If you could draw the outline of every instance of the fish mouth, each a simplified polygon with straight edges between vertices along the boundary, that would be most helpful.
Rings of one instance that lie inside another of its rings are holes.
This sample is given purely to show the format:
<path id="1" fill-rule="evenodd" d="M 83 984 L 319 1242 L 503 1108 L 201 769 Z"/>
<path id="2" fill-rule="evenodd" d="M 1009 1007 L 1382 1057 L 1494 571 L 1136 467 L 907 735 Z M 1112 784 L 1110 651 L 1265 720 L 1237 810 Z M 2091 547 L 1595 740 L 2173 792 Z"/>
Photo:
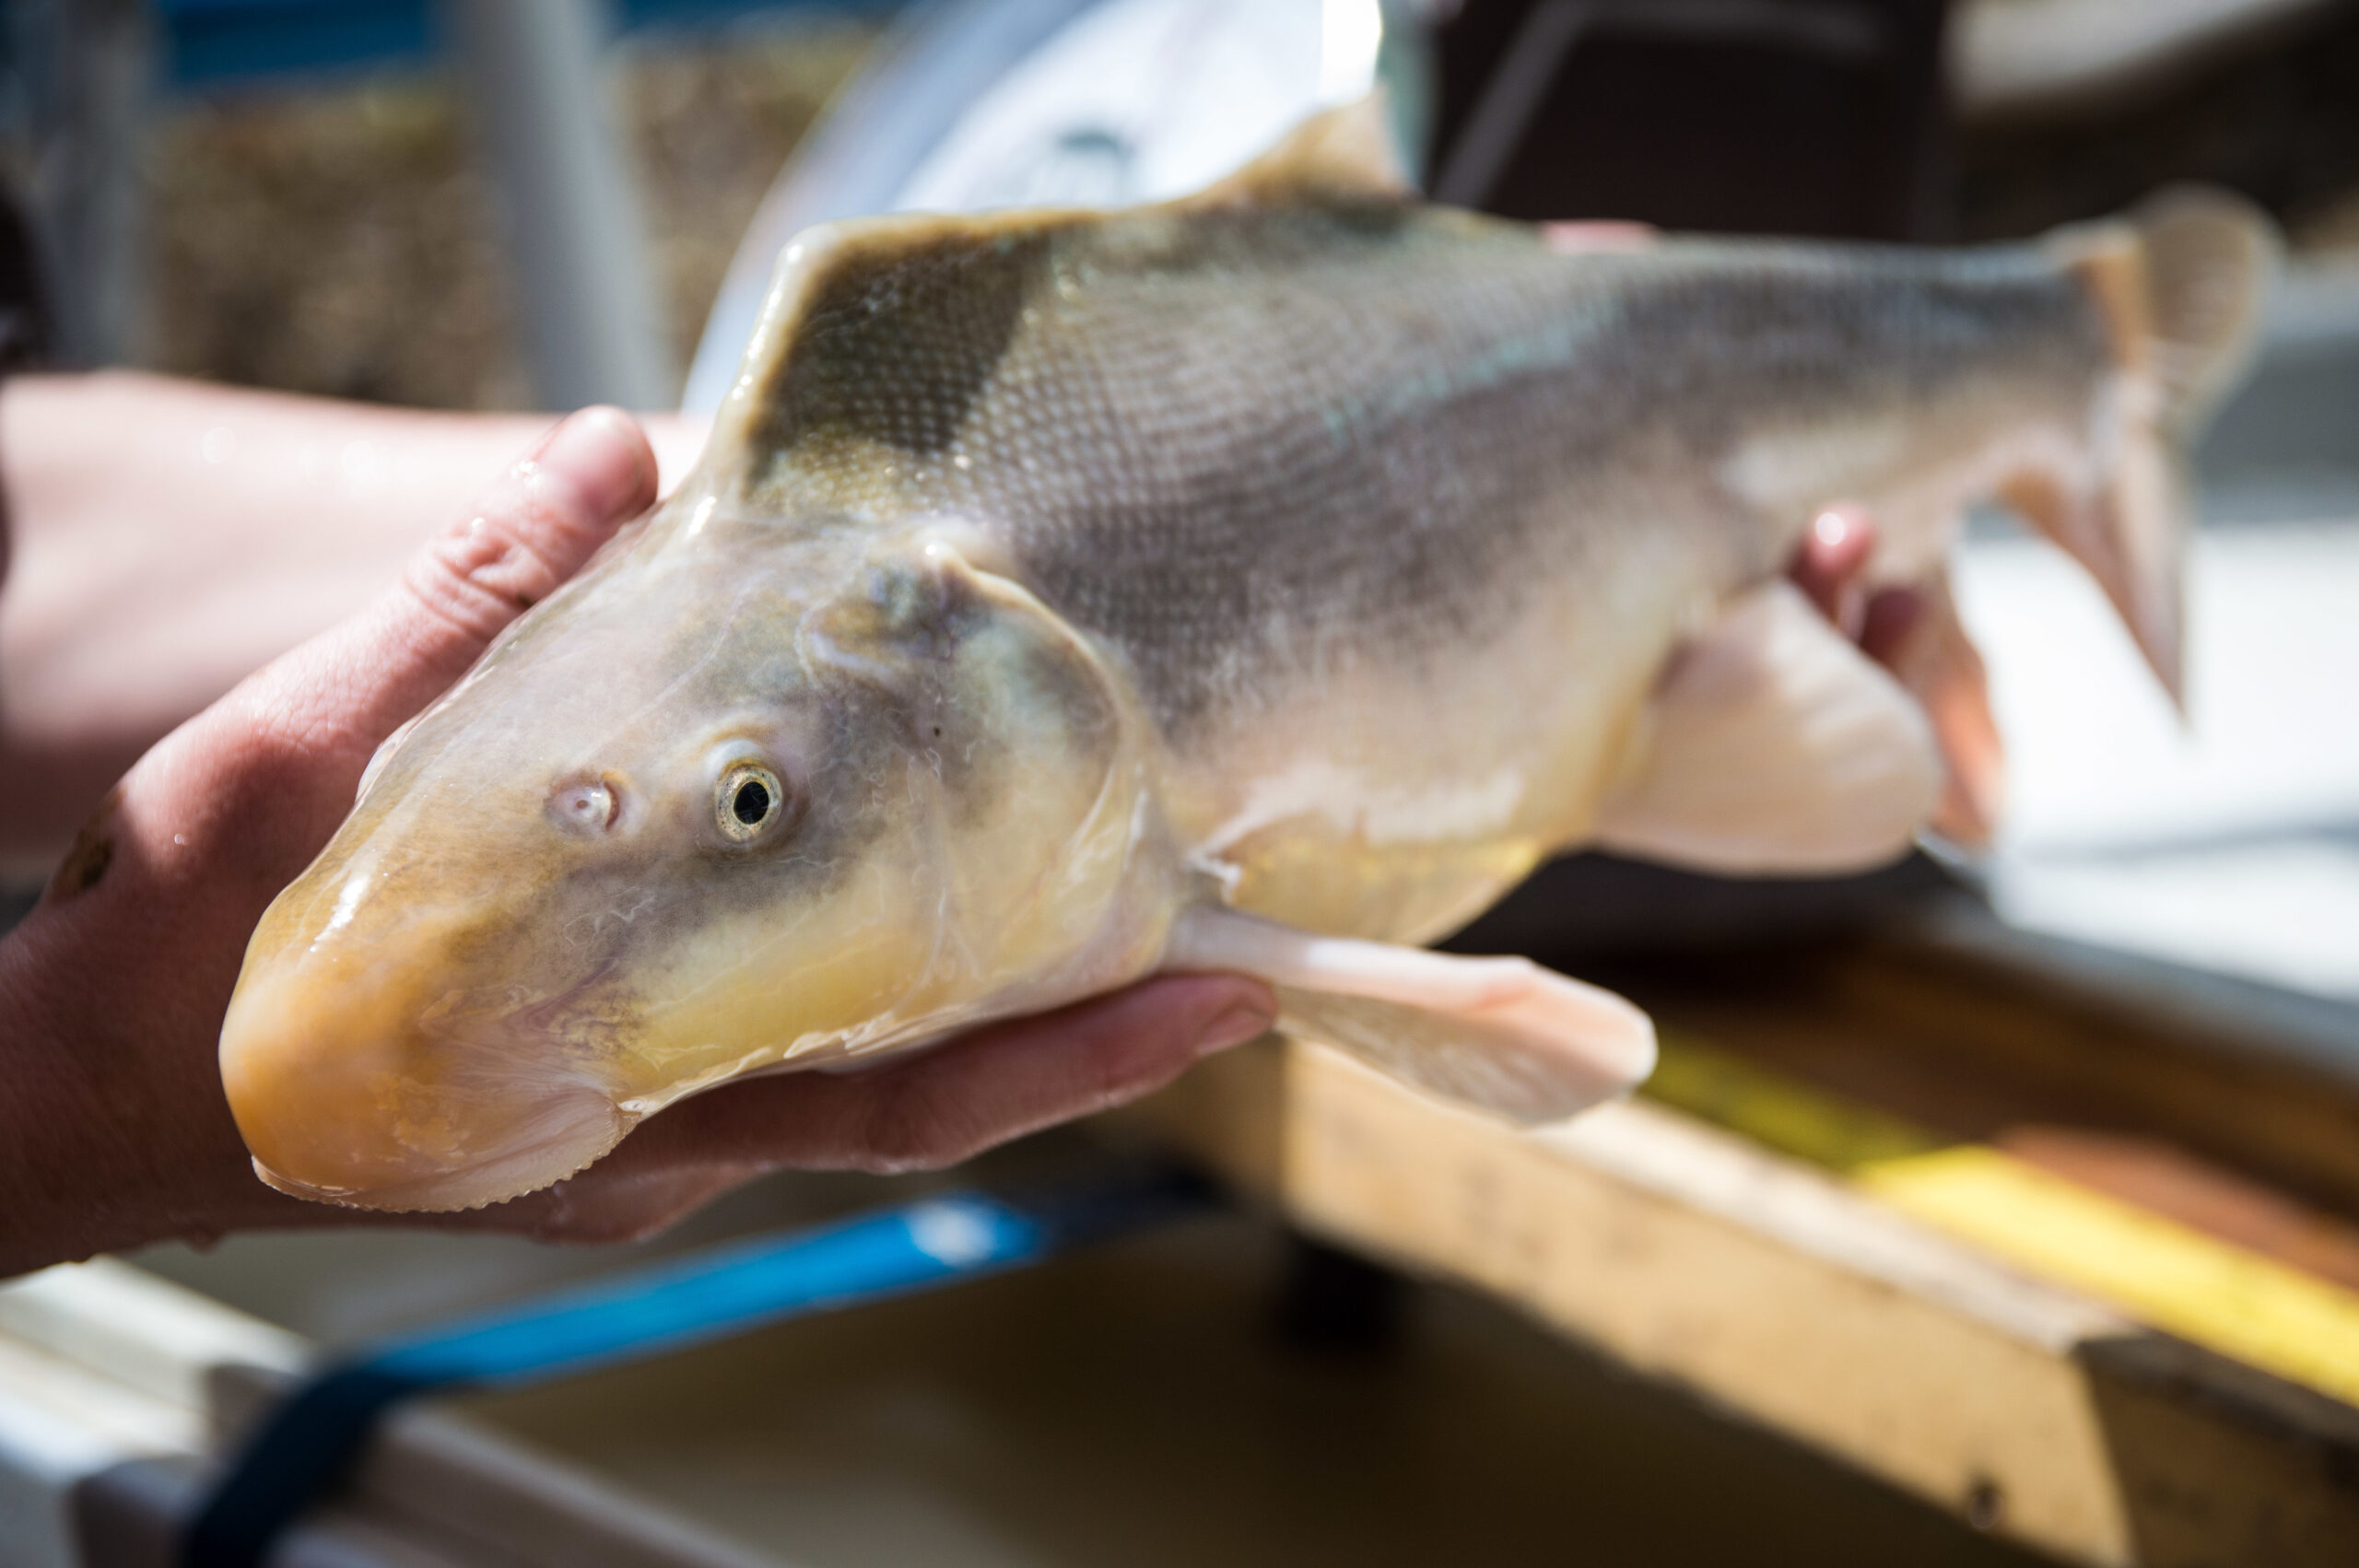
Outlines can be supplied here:
<path id="1" fill-rule="evenodd" d="M 382 1211 L 453 1211 L 503 1201 L 571 1176 L 612 1149 L 640 1118 L 622 1107 L 593 1060 L 564 1036 L 562 998 L 519 1005 L 510 992 L 494 1007 L 465 991 L 430 992 L 397 972 L 323 976 L 299 964 L 254 974 L 251 963 L 225 1017 L 220 1056 L 225 1094 L 260 1178 L 277 1189 L 314 1201 Z"/>

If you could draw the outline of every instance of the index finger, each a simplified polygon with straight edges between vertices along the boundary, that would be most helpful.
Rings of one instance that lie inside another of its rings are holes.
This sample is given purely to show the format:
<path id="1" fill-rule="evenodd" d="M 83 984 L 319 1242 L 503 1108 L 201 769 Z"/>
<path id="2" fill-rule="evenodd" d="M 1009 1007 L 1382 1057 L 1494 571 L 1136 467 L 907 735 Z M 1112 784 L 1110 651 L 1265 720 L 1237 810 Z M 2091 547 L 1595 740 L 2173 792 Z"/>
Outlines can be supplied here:
<path id="1" fill-rule="evenodd" d="M 689 1101 L 651 1120 L 590 1175 L 707 1164 L 736 1168 L 835 1168 L 885 1173 L 945 1165 L 1023 1134 L 1126 1102 L 1167 1083 L 1202 1057 L 1264 1034 L 1275 1017 L 1274 998 L 1262 982 L 1229 974 L 1162 975 L 1050 1013 L 987 1025 L 910 1061 L 849 1074 L 803 1072 L 740 1082 Z"/>

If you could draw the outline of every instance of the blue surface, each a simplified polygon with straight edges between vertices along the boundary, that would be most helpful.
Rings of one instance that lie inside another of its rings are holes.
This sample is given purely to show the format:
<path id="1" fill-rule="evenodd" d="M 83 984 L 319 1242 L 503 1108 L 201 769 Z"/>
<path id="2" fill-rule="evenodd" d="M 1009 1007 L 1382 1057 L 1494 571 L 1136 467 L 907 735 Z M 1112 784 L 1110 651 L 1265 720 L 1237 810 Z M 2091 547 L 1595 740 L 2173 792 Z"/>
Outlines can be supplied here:
<path id="1" fill-rule="evenodd" d="M 177 90 L 201 90 L 286 76 L 417 67 L 432 60 L 440 45 L 428 0 L 158 0 L 168 83 Z"/>
<path id="2" fill-rule="evenodd" d="M 223 1477 L 182 1541 L 182 1568 L 256 1568 L 280 1533 L 340 1475 L 379 1421 L 399 1401 L 440 1389 L 508 1387 L 663 1354 L 794 1316 L 885 1299 L 1024 1266 L 1061 1250 L 1196 1211 L 1210 1192 L 1187 1174 L 1156 1165 L 1018 1201 L 974 1192 L 946 1196 L 795 1235 L 722 1246 L 378 1344 L 321 1372 L 281 1405 Z"/>
<path id="3" fill-rule="evenodd" d="M 692 1256 L 679 1263 L 558 1293 L 525 1307 L 440 1327 L 428 1335 L 380 1346 L 359 1364 L 408 1384 L 510 1386 L 685 1348 L 787 1316 L 884 1297 L 1032 1261 L 1047 1251 L 1049 1237 L 1041 1223 L 993 1199 L 951 1196 L 787 1239 L 769 1239 Z"/>

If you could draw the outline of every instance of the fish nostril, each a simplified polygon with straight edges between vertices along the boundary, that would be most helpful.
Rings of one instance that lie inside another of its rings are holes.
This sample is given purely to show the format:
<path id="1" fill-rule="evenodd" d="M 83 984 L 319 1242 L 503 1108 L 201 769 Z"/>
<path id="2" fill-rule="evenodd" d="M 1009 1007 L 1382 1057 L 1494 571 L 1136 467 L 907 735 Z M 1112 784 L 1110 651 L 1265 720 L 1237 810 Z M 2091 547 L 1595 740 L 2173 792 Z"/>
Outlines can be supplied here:
<path id="1" fill-rule="evenodd" d="M 602 778 L 592 777 L 565 779 L 553 788 L 548 803 L 549 814 L 562 825 L 582 832 L 599 833 L 612 827 L 619 813 L 619 792 L 611 782 Z"/>

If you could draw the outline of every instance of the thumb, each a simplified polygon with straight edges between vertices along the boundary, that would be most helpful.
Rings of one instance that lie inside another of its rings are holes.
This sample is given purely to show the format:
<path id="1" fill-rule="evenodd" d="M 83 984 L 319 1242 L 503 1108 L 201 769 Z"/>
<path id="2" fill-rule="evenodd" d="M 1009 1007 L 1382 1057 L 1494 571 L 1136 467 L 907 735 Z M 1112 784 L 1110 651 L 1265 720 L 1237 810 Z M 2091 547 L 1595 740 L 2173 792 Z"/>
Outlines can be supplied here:
<path id="1" fill-rule="evenodd" d="M 635 421 L 616 408 L 593 407 L 570 415 L 412 561 L 400 582 L 354 616 L 277 661 L 192 726 L 180 747 L 204 777 L 183 782 L 182 795 L 205 784 L 260 863 L 300 867 L 349 809 L 362 771 L 383 739 L 455 683 L 501 630 L 562 583 L 655 497 L 656 459 Z M 281 841 L 280 853 L 262 854 L 259 845 Z"/>
<path id="2" fill-rule="evenodd" d="M 638 423 L 618 409 L 600 405 L 572 414 L 487 490 L 460 521 L 429 542 L 407 567 L 402 581 L 351 623 L 328 636 L 318 651 L 324 667 L 310 673 L 347 701 L 337 720 L 370 750 L 456 681 L 509 624 L 570 578 L 617 530 L 655 500 L 658 462 Z"/>
<path id="3" fill-rule="evenodd" d="M 452 685 L 511 622 L 557 588 L 655 497 L 656 459 L 636 422 L 616 408 L 593 407 L 569 416 L 484 494 L 464 517 L 429 542 L 410 563 L 399 582 L 365 609 L 266 671 L 253 705 L 271 713 L 281 731 L 303 736 L 314 753 L 331 749 L 347 754 L 350 778 L 323 781 L 348 798 L 360 766 L 387 736 Z"/>

